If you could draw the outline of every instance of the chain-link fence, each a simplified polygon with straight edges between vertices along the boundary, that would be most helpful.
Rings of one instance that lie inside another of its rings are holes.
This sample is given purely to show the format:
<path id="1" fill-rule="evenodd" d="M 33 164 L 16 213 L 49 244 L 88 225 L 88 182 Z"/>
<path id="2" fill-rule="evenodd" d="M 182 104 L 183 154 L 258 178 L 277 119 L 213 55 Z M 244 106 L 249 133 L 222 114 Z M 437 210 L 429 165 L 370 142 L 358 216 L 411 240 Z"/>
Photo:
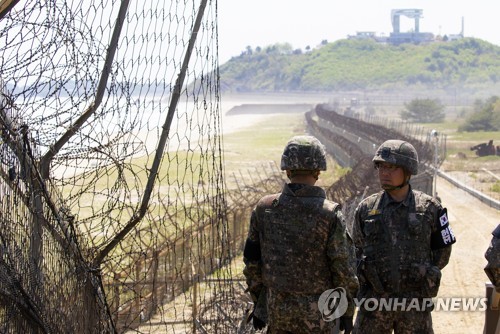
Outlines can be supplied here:
<path id="1" fill-rule="evenodd" d="M 3 10 L 0 25 L 0 65 L 2 70 L 0 195 L 2 205 L 0 243 L 0 332 L 88 333 L 125 331 L 146 321 L 169 301 L 186 292 L 200 276 L 210 275 L 223 266 L 230 254 L 224 197 L 217 53 L 217 1 L 189 1 L 145 2 L 89 0 L 47 1 L 27 0 Z M 184 312 L 188 304 L 199 304 L 220 293 L 230 272 L 220 272 L 218 278 L 205 285 L 203 293 L 188 296 L 184 304 L 161 310 L 165 315 L 165 324 L 170 320 L 192 322 L 192 316 Z"/>

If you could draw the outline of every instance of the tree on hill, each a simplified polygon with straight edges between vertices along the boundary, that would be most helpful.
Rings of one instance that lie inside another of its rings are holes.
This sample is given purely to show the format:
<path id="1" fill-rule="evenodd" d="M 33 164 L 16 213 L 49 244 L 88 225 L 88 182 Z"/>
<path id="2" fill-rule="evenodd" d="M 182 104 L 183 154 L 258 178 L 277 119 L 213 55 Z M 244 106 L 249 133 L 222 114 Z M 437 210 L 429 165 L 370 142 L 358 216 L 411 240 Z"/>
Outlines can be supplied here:
<path id="1" fill-rule="evenodd" d="M 485 101 L 479 99 L 474 102 L 474 113 L 467 118 L 464 124 L 459 127 L 459 131 L 473 132 L 480 131 L 500 131 L 500 97 L 496 96 L 493 96 Z"/>
<path id="2" fill-rule="evenodd" d="M 442 122 L 445 117 L 444 106 L 439 99 L 418 99 L 418 98 L 404 104 L 406 109 L 401 111 L 400 115 L 402 118 L 411 122 L 428 123 Z"/>

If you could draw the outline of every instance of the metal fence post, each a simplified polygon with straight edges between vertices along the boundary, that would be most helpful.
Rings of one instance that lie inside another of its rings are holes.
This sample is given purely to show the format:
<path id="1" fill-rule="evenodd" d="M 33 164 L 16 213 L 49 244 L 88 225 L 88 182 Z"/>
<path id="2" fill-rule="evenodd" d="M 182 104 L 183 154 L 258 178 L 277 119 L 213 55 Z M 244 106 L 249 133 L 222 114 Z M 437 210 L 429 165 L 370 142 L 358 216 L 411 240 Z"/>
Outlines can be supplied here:
<path id="1" fill-rule="evenodd" d="M 488 307 L 485 313 L 485 324 L 483 334 L 496 334 L 500 333 L 500 293 L 498 293 L 493 285 L 489 282 L 485 283 L 486 291 L 486 296 L 488 300 Z"/>

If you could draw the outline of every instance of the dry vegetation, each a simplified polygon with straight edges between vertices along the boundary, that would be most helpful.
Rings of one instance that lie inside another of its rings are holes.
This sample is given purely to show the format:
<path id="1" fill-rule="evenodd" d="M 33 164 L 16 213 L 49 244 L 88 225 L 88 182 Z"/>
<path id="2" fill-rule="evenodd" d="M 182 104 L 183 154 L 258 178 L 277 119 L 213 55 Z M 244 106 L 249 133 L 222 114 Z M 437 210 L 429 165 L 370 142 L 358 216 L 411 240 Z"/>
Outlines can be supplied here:
<path id="1" fill-rule="evenodd" d="M 493 139 L 495 144 L 500 146 L 500 132 L 494 133 L 483 133 L 483 139 L 468 139 L 469 135 L 465 134 L 451 135 L 447 143 L 448 154 L 440 169 L 459 181 L 483 193 L 496 200 L 500 200 L 500 156 L 492 156 L 478 157 L 475 152 L 470 150 L 470 147 Z"/>

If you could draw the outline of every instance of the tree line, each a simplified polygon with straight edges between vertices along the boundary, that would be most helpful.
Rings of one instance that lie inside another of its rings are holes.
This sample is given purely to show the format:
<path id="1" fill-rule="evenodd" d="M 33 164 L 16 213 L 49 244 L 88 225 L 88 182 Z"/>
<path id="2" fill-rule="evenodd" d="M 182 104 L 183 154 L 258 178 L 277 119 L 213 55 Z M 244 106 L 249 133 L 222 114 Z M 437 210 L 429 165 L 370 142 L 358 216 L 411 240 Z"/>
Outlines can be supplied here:
<path id="1" fill-rule="evenodd" d="M 500 131 L 500 97 L 496 96 L 492 96 L 487 99 L 476 99 L 473 106 L 473 112 L 468 116 L 463 124 L 459 126 L 458 131 L 474 132 L 475 131 Z M 445 105 L 437 98 L 418 98 L 404 104 L 405 108 L 400 113 L 401 118 L 411 122 L 426 123 L 436 123 L 443 122 L 445 118 Z"/>
<path id="2" fill-rule="evenodd" d="M 249 46 L 238 55 L 221 65 L 219 69 L 222 89 L 238 92 L 305 91 L 360 90 L 365 89 L 385 89 L 409 87 L 443 88 L 462 87 L 476 88 L 500 84 L 500 47 L 476 38 L 464 38 L 460 40 L 436 42 L 422 45 L 404 44 L 397 46 L 379 43 L 373 40 L 340 40 L 330 43 L 324 40 L 312 49 L 309 45 L 304 49 L 294 49 L 288 42 L 262 47 L 253 47 Z"/>

